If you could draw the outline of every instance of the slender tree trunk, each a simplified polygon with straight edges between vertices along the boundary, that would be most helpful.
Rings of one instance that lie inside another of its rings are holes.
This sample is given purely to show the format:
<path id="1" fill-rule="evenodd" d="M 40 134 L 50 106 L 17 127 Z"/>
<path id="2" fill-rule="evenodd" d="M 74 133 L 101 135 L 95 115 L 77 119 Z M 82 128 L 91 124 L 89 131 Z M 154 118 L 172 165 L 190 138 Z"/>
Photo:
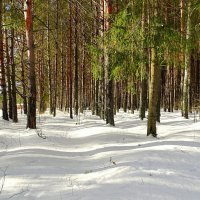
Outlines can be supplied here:
<path id="1" fill-rule="evenodd" d="M 12 119 L 12 88 L 11 79 L 10 64 L 9 46 L 8 41 L 8 32 L 9 31 L 5 30 L 5 38 L 6 42 L 5 40 L 6 48 L 6 72 L 7 76 L 8 92 L 8 97 L 9 113 L 9 118 Z"/>
<path id="2" fill-rule="evenodd" d="M 76 2 L 75 15 L 75 29 L 74 33 L 75 35 L 74 34 L 75 39 L 74 60 L 75 67 L 74 76 L 74 111 L 75 115 L 78 115 L 79 103 L 79 73 L 78 75 L 79 69 L 79 59 L 78 42 L 78 5 Z"/>
<path id="3" fill-rule="evenodd" d="M 189 43 L 191 31 L 191 3 L 192 2 L 188 1 L 187 9 L 187 21 L 186 34 L 186 38 L 187 44 L 186 42 L 185 57 L 185 72 L 184 79 L 183 96 L 183 116 L 187 119 L 188 119 L 189 101 L 189 85 L 190 67 L 190 52 L 189 48 L 190 48 L 188 43 Z"/>
<path id="4" fill-rule="evenodd" d="M 69 5 L 69 40 L 68 57 L 68 67 L 69 65 L 68 74 L 68 82 L 69 96 L 68 94 L 69 101 L 70 117 L 72 120 L 73 118 L 73 82 L 72 77 L 73 79 L 72 66 L 72 3 L 70 0 Z"/>
<path id="5" fill-rule="evenodd" d="M 107 123 L 108 123 L 113 126 L 115 125 L 114 120 L 114 104 L 113 89 L 113 80 L 109 80 L 107 86 L 107 110 L 106 112 L 107 116 L 106 120 L 107 118 Z"/>
<path id="6" fill-rule="evenodd" d="M 46 82 L 47 82 L 45 74 L 47 74 L 45 68 L 46 70 L 46 66 L 44 60 L 44 53 L 43 51 L 39 51 L 38 53 L 38 57 L 37 61 L 39 70 L 38 75 L 39 75 L 38 78 L 39 82 L 38 87 L 39 92 L 38 93 L 39 99 L 38 97 L 39 101 L 39 113 L 44 113 L 46 111 L 47 107 L 47 103 Z M 42 43 L 44 43 L 44 34 L 42 34 Z"/>
<path id="7" fill-rule="evenodd" d="M 184 25 L 185 23 L 184 10 L 186 10 L 184 2 L 184 0 L 180 0 L 180 24 L 181 40 L 181 44 L 183 45 L 185 29 Z M 181 100 L 181 108 L 182 116 L 184 116 L 183 105 L 183 98 L 184 82 L 184 69 L 181 68 L 180 70 L 181 80 L 180 78 L 181 82 L 181 88 L 180 92 Z M 183 63 L 185 60 L 184 49 L 182 49 L 181 60 Z"/>
<path id="8" fill-rule="evenodd" d="M 160 72 L 160 68 L 157 62 L 157 57 L 156 44 L 155 46 L 156 41 L 154 41 L 154 45 L 151 49 L 151 73 L 150 77 L 149 96 L 149 104 L 148 117 L 147 132 L 147 136 L 152 135 L 153 137 L 157 137 L 156 123 L 156 119 L 157 111 L 156 113 L 157 108 L 158 98 L 158 92 L 160 81 L 159 82 Z M 153 2 L 153 13 L 152 11 L 153 17 L 157 17 L 157 1 L 155 0 Z"/>
<path id="9" fill-rule="evenodd" d="M 162 85 L 161 76 L 161 70 L 159 70 L 158 73 L 159 73 L 158 76 L 158 81 L 157 79 L 158 83 L 158 98 L 157 102 L 156 115 L 156 121 L 159 122 L 160 122 L 160 118 L 161 116 L 160 112 L 161 108 L 161 83 Z"/>
<path id="10" fill-rule="evenodd" d="M 3 25 L 2 21 L 3 17 L 3 0 L 0 0 L 0 85 L 2 88 L 2 93 L 3 97 L 2 102 L 2 109 L 3 119 L 5 120 L 9 120 L 7 106 L 7 99 L 6 82 L 5 69 L 4 60 L 4 56 L 3 39 Z"/>
<path id="11" fill-rule="evenodd" d="M 121 107 L 121 90 L 120 89 L 121 85 L 119 81 L 117 82 L 116 83 L 116 98 L 115 102 L 116 106 L 116 111 L 119 112 L 119 110 Z"/>
<path id="12" fill-rule="evenodd" d="M 23 104 L 24 114 L 27 114 L 27 97 L 26 88 L 25 73 L 24 58 L 24 49 L 25 45 L 24 40 L 24 34 L 23 37 L 23 46 L 21 54 L 21 79 L 22 83 L 23 97 Z"/>
<path id="13" fill-rule="evenodd" d="M 35 57 L 34 46 L 33 27 L 33 23 L 32 14 L 33 16 L 32 9 L 33 4 L 32 0 L 27 0 L 25 1 L 24 2 L 24 16 L 25 20 L 26 36 L 28 51 L 28 82 L 29 90 L 28 103 L 27 122 L 27 128 L 36 129 L 36 84 L 35 65 Z"/>
<path id="14" fill-rule="evenodd" d="M 115 126 L 114 119 L 114 104 L 113 87 L 113 80 L 111 77 L 111 67 L 109 61 L 109 54 L 108 49 L 105 48 L 104 52 L 105 58 L 105 66 L 106 84 L 106 100 L 105 104 L 106 112 L 106 123 L 111 125 L 114 126 Z M 110 0 L 106 1 L 105 0 L 106 8 L 106 14 L 111 15 L 112 13 L 112 1 Z M 108 20 L 106 20 L 105 26 L 107 31 L 110 27 L 110 19 Z"/>
<path id="15" fill-rule="evenodd" d="M 83 111 L 85 108 L 86 101 L 85 97 L 86 89 L 86 82 L 85 78 L 86 80 L 85 65 L 85 55 L 86 57 L 85 52 L 85 37 L 83 37 L 83 45 L 82 49 L 83 47 L 82 54 L 82 68 L 81 79 L 82 77 L 81 84 L 81 93 L 80 97 L 81 97 L 80 99 L 81 113 L 83 113 Z M 96 99 L 94 96 L 94 102 L 96 102 L 95 99 Z M 84 33 L 83 34 L 84 36 Z M 95 91 L 96 93 L 96 90 Z"/>
<path id="16" fill-rule="evenodd" d="M 123 108 L 124 112 L 127 112 L 127 109 L 128 105 L 127 107 L 128 103 L 128 80 L 127 78 L 124 82 L 124 93 L 123 104 Z"/>
<path id="17" fill-rule="evenodd" d="M 151 58 L 152 56 L 151 65 L 151 78 L 149 92 L 149 104 L 148 119 L 147 136 L 152 135 L 153 137 L 157 137 L 156 122 L 156 113 L 158 98 L 158 88 L 159 80 L 159 67 L 156 62 L 156 51 L 154 47 L 153 47 L 151 51 Z"/>
<path id="18" fill-rule="evenodd" d="M 97 116 L 100 116 L 100 112 L 99 101 L 99 82 L 101 81 L 97 80 L 96 79 L 95 90 L 95 104 L 96 102 L 95 107 L 96 111 L 95 111 Z"/>
<path id="19" fill-rule="evenodd" d="M 58 86 L 58 41 L 59 43 L 58 38 L 58 28 L 59 18 L 59 14 L 58 1 L 56 1 L 56 39 L 55 44 L 56 48 L 55 59 L 55 72 L 54 87 L 54 99 L 53 110 L 53 114 L 54 118 L 56 116 L 57 102 Z"/>
<path id="20" fill-rule="evenodd" d="M 139 116 L 142 121 L 145 117 L 146 106 L 147 98 L 147 72 L 146 63 L 144 62 L 141 67 L 141 85 L 140 90 L 141 88 L 140 97 L 140 101 Z M 146 0 L 143 0 L 143 4 L 142 17 L 142 28 L 143 40 L 145 36 L 146 15 Z M 143 49 L 144 59 L 146 62 L 147 56 L 147 50 L 145 49 L 144 42 L 142 43 Z"/>
<path id="21" fill-rule="evenodd" d="M 13 122 L 17 123 L 18 122 L 17 111 L 17 105 L 16 88 L 16 72 L 15 68 L 16 68 L 15 64 L 14 53 L 14 37 L 15 37 L 14 33 L 14 29 L 11 29 L 11 47 L 10 49 L 11 53 L 10 51 L 11 57 L 11 75 L 12 91 L 12 118 Z"/>
<path id="22" fill-rule="evenodd" d="M 65 47 L 64 43 L 65 45 L 64 39 L 65 41 L 64 32 L 64 23 L 62 23 L 61 28 L 62 26 L 61 33 L 62 38 L 61 51 L 61 75 L 62 73 L 61 78 L 62 76 L 61 81 L 62 79 L 61 86 L 62 89 L 61 94 L 61 102 L 60 109 L 63 110 L 64 108 L 65 103 L 66 105 L 66 52 Z"/>
<path id="23" fill-rule="evenodd" d="M 170 75 L 171 73 L 170 80 L 170 109 L 172 113 L 174 110 L 174 68 L 173 67 L 174 63 L 171 67 L 170 72 L 171 70 Z"/>
<path id="24" fill-rule="evenodd" d="M 100 116 L 103 120 L 105 119 L 106 107 L 106 98 L 105 100 L 106 92 L 106 88 L 105 67 L 105 45 L 104 38 L 103 39 L 101 48 L 103 52 L 100 57 L 100 63 L 102 64 L 101 77 L 100 85 L 99 90 L 100 90 L 99 95 L 99 100 L 101 108 L 100 107 L 101 112 Z M 101 22 L 100 35 L 102 37 L 104 37 L 105 27 L 106 27 L 105 24 L 106 19 L 105 18 L 105 0 L 100 0 L 101 2 L 101 14 L 100 18 L 102 23 Z"/>
<path id="25" fill-rule="evenodd" d="M 140 100 L 140 105 L 139 112 L 140 110 L 139 115 L 140 119 L 143 120 L 145 117 L 146 106 L 147 98 L 147 78 L 143 77 L 141 79 L 141 85 Z"/>
<path id="26" fill-rule="evenodd" d="M 94 29 L 95 34 L 95 38 L 93 42 L 97 43 L 97 41 L 98 38 L 101 31 L 99 30 L 100 28 L 100 24 L 101 26 L 100 20 L 99 20 L 101 16 L 100 6 L 98 4 L 93 7 L 93 0 L 91 0 L 91 13 L 94 8 L 95 8 L 95 12 L 94 17 L 95 17 L 94 24 L 92 27 L 92 31 Z M 97 116 L 100 116 L 101 110 L 100 103 L 99 99 L 100 101 L 100 82 L 99 78 L 95 79 L 95 112 Z M 95 45 L 98 46 L 97 44 Z M 99 59 L 98 57 L 97 59 Z"/>
<path id="27" fill-rule="evenodd" d="M 48 70 L 48 77 L 49 93 L 49 111 L 51 115 L 53 112 L 53 103 L 52 98 L 53 100 L 52 93 L 53 93 L 52 88 L 52 73 L 51 60 L 51 56 L 50 41 L 50 24 L 49 13 L 48 11 L 47 17 L 47 54 Z M 50 5 L 50 0 L 48 0 L 48 9 L 49 11 Z"/>

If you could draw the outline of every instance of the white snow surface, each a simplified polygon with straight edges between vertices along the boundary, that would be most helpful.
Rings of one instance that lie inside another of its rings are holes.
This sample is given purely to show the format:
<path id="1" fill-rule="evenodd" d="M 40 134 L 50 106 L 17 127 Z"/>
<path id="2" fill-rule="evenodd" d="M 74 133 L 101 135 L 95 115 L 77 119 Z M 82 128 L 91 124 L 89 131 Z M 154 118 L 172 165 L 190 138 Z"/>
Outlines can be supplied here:
<path id="1" fill-rule="evenodd" d="M 78 119 L 69 119 L 69 115 L 59 112 L 55 118 L 47 114 L 41 115 L 37 118 L 38 124 L 38 131 L 25 129 L 26 123 L 26 117 L 23 115 L 19 115 L 19 123 L 15 124 L 11 122 L 7 122 L 0 119 L 0 200 L 5 200 L 9 199 L 16 200 L 200 200 L 200 118 L 194 123 L 193 114 L 189 120 L 182 118 L 179 112 L 170 113 L 161 112 L 161 122 L 157 127 L 158 134 L 158 138 L 146 137 L 146 128 L 147 120 L 141 121 L 138 117 L 138 113 L 133 114 L 120 112 L 115 118 L 116 123 L 116 127 L 106 126 L 104 121 L 95 116 L 92 116 L 90 111 L 85 111 Z M 44 137 L 39 137 L 38 133 Z"/>

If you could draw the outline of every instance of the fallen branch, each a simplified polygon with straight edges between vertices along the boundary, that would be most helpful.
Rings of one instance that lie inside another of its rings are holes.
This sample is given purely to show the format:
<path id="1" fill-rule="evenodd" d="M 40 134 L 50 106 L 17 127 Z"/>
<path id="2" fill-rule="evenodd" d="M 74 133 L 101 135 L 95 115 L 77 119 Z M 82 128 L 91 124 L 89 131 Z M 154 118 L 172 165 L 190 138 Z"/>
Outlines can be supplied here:
<path id="1" fill-rule="evenodd" d="M 20 195 L 24 193 L 29 191 L 28 187 L 27 189 L 22 189 L 21 191 L 10 196 L 8 199 L 10 199 L 18 195 Z"/>
<path id="2" fill-rule="evenodd" d="M 3 174 L 2 181 L 1 185 L 0 194 L 2 193 L 4 187 L 6 176 L 8 174 L 6 174 L 8 167 L 8 165 L 4 170 L 0 169 L 1 172 L 2 170 Z"/>
<path id="3" fill-rule="evenodd" d="M 36 131 L 37 135 L 43 139 L 44 139 L 48 138 L 43 134 L 41 129 L 36 129 Z"/>

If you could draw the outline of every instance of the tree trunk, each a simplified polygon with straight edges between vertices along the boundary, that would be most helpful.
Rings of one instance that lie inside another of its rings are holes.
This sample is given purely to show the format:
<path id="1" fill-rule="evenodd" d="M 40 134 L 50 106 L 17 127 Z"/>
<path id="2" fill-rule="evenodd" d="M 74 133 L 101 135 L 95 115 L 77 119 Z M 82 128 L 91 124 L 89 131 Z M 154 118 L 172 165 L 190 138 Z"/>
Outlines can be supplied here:
<path id="1" fill-rule="evenodd" d="M 149 93 L 149 104 L 148 117 L 147 132 L 147 136 L 152 135 L 153 137 L 157 137 L 156 122 L 157 109 L 158 97 L 158 92 L 160 81 L 160 67 L 158 66 L 157 59 L 156 42 L 156 40 L 153 45 L 154 45 L 151 49 L 151 67 Z M 157 17 L 157 1 L 155 0 L 153 2 L 152 15 L 154 15 L 150 17 Z M 155 39 L 155 37 L 154 35 L 154 41 Z"/>
<path id="2" fill-rule="evenodd" d="M 185 57 L 185 70 L 184 68 L 185 73 L 184 77 L 183 94 L 183 115 L 187 120 L 189 116 L 188 117 L 189 100 L 189 85 L 190 67 L 190 52 L 189 48 L 190 45 L 188 44 L 190 39 L 191 29 L 191 3 L 192 2 L 188 1 L 187 9 L 187 19 L 186 36 L 186 42 Z"/>
<path id="3" fill-rule="evenodd" d="M 12 90 L 11 79 L 10 64 L 9 46 L 8 41 L 8 33 L 6 29 L 5 32 L 5 38 L 6 42 L 5 40 L 6 46 L 6 63 L 7 61 L 6 66 L 7 81 L 8 87 L 8 97 L 9 113 L 9 118 L 12 119 Z"/>
<path id="4" fill-rule="evenodd" d="M 107 87 L 107 108 L 106 113 L 107 117 L 106 120 L 107 124 L 111 124 L 109 125 L 115 126 L 114 119 L 114 104 L 113 89 L 113 80 L 108 80 Z"/>
<path id="5" fill-rule="evenodd" d="M 114 119 L 114 104 L 113 87 L 113 80 L 111 77 L 111 67 L 109 61 L 109 55 L 108 51 L 105 46 L 104 51 L 105 60 L 104 58 L 105 65 L 105 72 L 106 86 L 106 99 L 105 103 L 106 113 L 106 123 L 111 125 L 114 126 L 115 126 Z M 110 0 L 106 1 L 105 0 L 105 4 L 106 14 L 111 15 L 112 13 L 112 1 Z M 108 20 L 107 18 L 105 25 L 107 31 L 110 27 L 110 19 L 112 18 L 108 17 L 111 18 Z"/>
<path id="6" fill-rule="evenodd" d="M 51 59 L 51 55 L 50 51 L 51 53 L 50 44 L 50 20 L 49 13 L 48 11 L 47 17 L 47 54 L 48 70 L 48 77 L 49 93 L 49 111 L 51 115 L 53 112 L 53 104 L 52 101 L 53 103 L 52 99 L 53 101 L 52 92 L 53 94 L 52 87 L 52 72 Z M 50 5 L 50 0 L 48 0 L 48 9 L 49 11 Z"/>
<path id="7" fill-rule="evenodd" d="M 140 98 L 139 116 L 142 121 L 145 117 L 146 106 L 147 98 L 147 69 L 146 65 L 147 65 L 144 61 L 146 61 L 147 57 L 147 50 L 146 50 L 144 45 L 144 41 L 142 43 L 143 48 L 144 60 L 142 64 L 141 69 L 141 77 Z M 146 0 L 143 0 L 142 18 L 142 28 L 143 40 L 144 40 L 145 34 L 146 16 Z"/>
<path id="8" fill-rule="evenodd" d="M 61 32 L 62 39 L 60 40 L 62 41 L 61 48 L 61 78 L 62 76 L 61 81 L 62 79 L 61 86 L 61 100 L 60 109 L 63 110 L 64 108 L 65 103 L 66 105 L 66 65 L 67 67 L 66 62 L 66 55 L 65 44 L 64 46 L 65 42 L 64 32 L 63 28 L 64 24 L 63 22 L 61 26 L 62 27 Z"/>
<path id="9" fill-rule="evenodd" d="M 14 37 L 15 37 L 14 33 L 14 29 L 11 29 L 11 45 L 10 49 L 11 53 L 10 51 L 11 57 L 11 75 L 12 91 L 12 118 L 13 122 L 17 123 L 18 122 L 17 111 L 17 106 L 16 89 L 16 76 L 15 78 L 16 73 L 15 69 L 16 65 L 15 67 L 14 51 Z"/>
<path id="10" fill-rule="evenodd" d="M 3 12 L 3 0 L 0 0 L 0 87 L 2 87 L 2 93 L 3 97 L 2 102 L 2 109 L 3 119 L 5 120 L 9 120 L 7 106 L 7 96 L 6 85 L 5 72 L 4 57 L 3 40 L 3 26 L 2 22 Z"/>
<path id="11" fill-rule="evenodd" d="M 116 106 L 116 110 L 118 113 L 121 107 L 121 92 L 120 88 L 121 90 L 121 85 L 119 81 L 117 81 L 115 85 L 117 85 L 114 87 L 116 87 L 115 91 L 116 89 L 116 95 L 115 100 L 116 98 L 115 102 Z"/>
<path id="12" fill-rule="evenodd" d="M 24 114 L 27 114 L 27 98 L 26 94 L 27 95 L 26 91 L 26 87 L 25 74 L 24 58 L 24 50 L 25 46 L 24 37 L 24 33 L 23 35 L 23 46 L 21 54 L 21 79 L 22 83 L 23 97 L 23 104 Z"/>
<path id="13" fill-rule="evenodd" d="M 56 35 L 55 48 L 56 46 L 55 52 L 56 50 L 55 55 L 55 72 L 54 76 L 55 74 L 54 85 L 54 95 L 53 110 L 53 114 L 54 118 L 56 116 L 57 102 L 58 86 L 58 47 L 59 49 L 58 44 L 58 28 L 59 18 L 59 14 L 58 1 L 56 1 Z"/>
<path id="14" fill-rule="evenodd" d="M 156 62 L 156 51 L 154 47 L 153 47 L 151 51 L 151 78 L 149 92 L 149 102 L 148 119 L 147 136 L 152 135 L 153 137 L 157 137 L 156 122 L 156 113 L 158 98 L 158 93 L 159 75 L 160 71 L 159 67 Z"/>
<path id="15" fill-rule="evenodd" d="M 75 30 L 74 35 L 75 33 L 75 39 L 74 60 L 75 67 L 74 76 L 74 111 L 75 115 L 78 115 L 79 105 L 79 78 L 78 74 L 79 70 L 79 59 L 78 42 L 78 4 L 76 3 L 75 13 L 75 17 L 74 22 L 75 20 Z"/>
<path id="16" fill-rule="evenodd" d="M 128 102 L 128 80 L 127 78 L 124 82 L 124 93 L 123 104 L 123 108 L 124 112 L 127 112 Z"/>
<path id="17" fill-rule="evenodd" d="M 161 76 L 161 70 L 159 69 L 158 73 L 158 77 L 157 82 L 158 80 L 158 98 L 157 102 L 156 115 L 156 121 L 160 123 L 160 119 L 161 113 L 160 115 L 161 105 L 161 83 L 162 85 Z"/>
<path id="18" fill-rule="evenodd" d="M 35 61 L 34 44 L 33 31 L 32 6 L 32 0 L 27 0 L 25 1 L 24 2 L 24 16 L 25 20 L 26 36 L 28 51 L 28 82 L 29 90 L 28 103 L 27 122 L 27 128 L 36 129 L 36 84 L 35 65 Z"/>
<path id="19" fill-rule="evenodd" d="M 72 3 L 73 2 L 69 1 L 69 39 L 68 44 L 69 42 L 68 55 L 68 67 L 69 65 L 68 72 L 68 89 L 69 91 L 68 96 L 69 104 L 70 114 L 70 118 L 73 119 L 73 95 L 72 97 L 73 93 L 73 82 L 72 78 L 73 74 L 72 69 Z"/>

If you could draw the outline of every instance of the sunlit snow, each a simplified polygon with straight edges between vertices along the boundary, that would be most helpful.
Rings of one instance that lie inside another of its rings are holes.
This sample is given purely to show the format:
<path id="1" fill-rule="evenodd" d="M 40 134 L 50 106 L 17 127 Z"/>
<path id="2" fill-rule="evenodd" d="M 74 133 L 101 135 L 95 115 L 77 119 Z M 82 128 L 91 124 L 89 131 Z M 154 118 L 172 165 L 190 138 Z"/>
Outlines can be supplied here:
<path id="1" fill-rule="evenodd" d="M 146 120 L 140 121 L 138 117 L 138 113 L 133 114 L 120 112 L 115 118 L 116 122 L 116 127 L 105 126 L 105 122 L 97 117 L 91 115 L 90 111 L 85 111 L 80 117 L 73 120 L 69 119 L 69 115 L 58 112 L 58 116 L 55 119 L 47 114 L 37 117 L 39 133 L 47 139 L 43 139 L 38 136 L 35 130 L 25 130 L 26 117 L 23 115 L 19 115 L 19 123 L 6 122 L 0 119 L 0 200 L 12 199 L 15 200 L 152 200 L 200 200 L 200 119 L 194 122 L 192 114 L 189 120 L 183 119 L 179 112 L 172 113 L 162 112 L 161 122 L 158 126 L 158 138 L 146 137 Z"/>

